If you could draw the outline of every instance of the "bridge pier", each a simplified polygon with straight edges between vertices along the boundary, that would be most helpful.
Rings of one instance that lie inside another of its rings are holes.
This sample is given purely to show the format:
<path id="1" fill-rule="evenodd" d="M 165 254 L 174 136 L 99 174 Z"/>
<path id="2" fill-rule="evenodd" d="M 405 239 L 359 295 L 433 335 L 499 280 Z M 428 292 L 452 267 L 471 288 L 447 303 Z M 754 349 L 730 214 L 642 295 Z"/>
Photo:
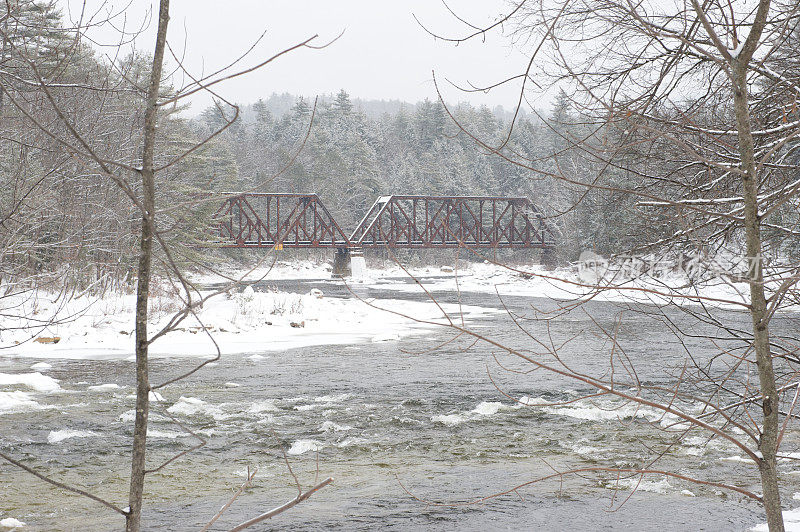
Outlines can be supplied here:
<path id="1" fill-rule="evenodd" d="M 362 280 L 366 273 L 366 266 L 364 256 L 363 248 L 345 248 L 341 247 L 336 249 L 334 256 L 334 262 L 331 274 L 335 277 L 352 277 L 356 280 Z"/>
<path id="2" fill-rule="evenodd" d="M 366 266 L 363 248 L 352 248 L 350 251 L 350 257 L 351 275 L 355 281 L 363 281 L 366 275 Z"/>
<path id="3" fill-rule="evenodd" d="M 346 247 L 339 247 L 335 250 L 333 263 L 332 274 L 335 277 L 347 277 L 352 274 L 350 249 Z"/>

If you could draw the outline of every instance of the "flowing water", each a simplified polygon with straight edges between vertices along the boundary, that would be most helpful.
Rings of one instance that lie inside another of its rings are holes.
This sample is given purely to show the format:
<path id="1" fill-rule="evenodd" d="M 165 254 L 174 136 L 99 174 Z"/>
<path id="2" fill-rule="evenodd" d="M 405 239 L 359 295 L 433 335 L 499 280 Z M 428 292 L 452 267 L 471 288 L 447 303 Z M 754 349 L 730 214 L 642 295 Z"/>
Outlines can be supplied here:
<path id="1" fill-rule="evenodd" d="M 744 530 L 765 519 L 757 504 L 739 495 L 678 480 L 650 476 L 616 481 L 614 476 L 591 474 L 550 479 L 480 504 L 438 506 L 429 502 L 470 501 L 564 469 L 595 466 L 642 467 L 671 441 L 656 411 L 617 403 L 607 398 L 556 405 L 591 392 L 587 387 L 535 370 L 489 345 L 442 329 L 392 342 L 328 346 L 226 356 L 216 364 L 162 391 L 164 401 L 153 404 L 148 461 L 153 466 L 198 442 L 168 417 L 174 417 L 208 443 L 148 477 L 144 521 L 146 530 L 197 530 L 222 506 L 243 481 L 248 467 L 259 467 L 255 481 L 213 528 L 220 531 L 293 498 L 297 491 L 281 450 L 304 488 L 330 475 L 336 480 L 307 501 L 253 530 L 285 529 L 582 530 Z M 58 379 L 61 392 L 32 394 L 32 408 L 0 414 L 0 449 L 64 482 L 71 482 L 125 507 L 134 400 L 133 365 L 131 361 L 47 360 L 53 367 L 44 373 Z M 564 344 L 560 352 L 565 363 L 582 372 L 600 374 L 607 369 L 611 344 L 598 326 L 616 335 L 643 383 L 670 385 L 688 350 L 698 360 L 717 351 L 711 342 L 698 338 L 676 338 L 655 314 L 636 312 L 621 304 L 594 302 L 547 323 L 526 318 L 552 316 L 556 303 L 543 299 L 463 293 L 462 303 L 505 310 L 468 325 L 475 331 L 521 349 L 542 350 L 535 342 Z M 97 504 L 63 492 L 5 463 L 0 464 L 0 518 L 14 516 L 34 530 L 109 530 L 123 528 L 123 518 Z M 693 431 L 667 451 L 656 467 L 759 491 L 755 469 L 734 446 Z M 329 297 L 353 297 L 345 287 L 332 281 L 269 282 L 282 290 L 304 293 L 317 286 Z M 152 380 L 155 384 L 190 368 L 196 359 L 153 359 Z M 780 464 L 786 507 L 792 507 L 792 493 L 800 487 L 800 465 L 788 460 Z M 0 358 L 0 374 L 31 373 L 32 358 Z M 669 311 L 670 322 L 698 333 L 715 331 L 677 310 Z M 423 299 L 417 294 L 363 287 L 355 289 L 361 297 Z M 746 315 L 726 313 L 727 322 L 747 326 Z M 790 431 L 786 437 L 790 450 L 800 446 L 798 432 Z M 440 293 L 442 301 L 456 302 L 456 294 Z"/>

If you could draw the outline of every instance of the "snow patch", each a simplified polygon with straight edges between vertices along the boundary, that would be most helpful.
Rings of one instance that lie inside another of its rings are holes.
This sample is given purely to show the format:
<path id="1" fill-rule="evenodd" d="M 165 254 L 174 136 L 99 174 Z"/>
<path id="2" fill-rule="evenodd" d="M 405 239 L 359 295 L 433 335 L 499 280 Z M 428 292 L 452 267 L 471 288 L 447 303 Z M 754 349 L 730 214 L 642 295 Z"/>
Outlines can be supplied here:
<path id="1" fill-rule="evenodd" d="M 240 354 L 252 362 L 264 360 L 266 351 L 280 351 L 302 347 L 393 341 L 411 334 L 423 334 L 435 330 L 433 323 L 446 322 L 439 307 L 430 301 L 412 301 L 393 299 L 374 300 L 373 307 L 356 297 L 342 298 L 321 297 L 318 289 L 302 294 L 273 290 L 257 291 L 248 286 L 243 292 L 209 299 L 195 317 L 189 317 L 176 330 L 156 340 L 149 350 L 151 358 L 178 357 L 204 358 L 218 354 L 216 348 L 204 332 L 213 334 L 225 355 Z M 54 326 L 49 333 L 62 338 L 57 345 L 42 345 L 27 341 L 30 332 L 25 330 L 36 325 L 26 318 L 0 317 L 0 330 L 4 331 L 3 341 L 10 356 L 51 359 L 134 360 L 134 338 L 128 333 L 135 314 L 135 295 L 107 293 L 102 300 L 85 296 L 55 303 L 56 295 L 41 291 L 36 299 L 10 302 L 22 305 L 23 315 L 32 316 L 34 306 L 40 314 L 74 317 Z M 304 270 L 303 262 L 281 266 L 278 278 L 330 278 L 330 273 L 317 265 Z M 451 314 L 462 313 L 469 322 L 503 310 L 455 304 L 442 304 L 442 309 Z M 171 312 L 153 311 L 150 323 L 156 331 L 169 322 Z M 164 295 L 164 307 L 180 306 L 181 302 Z M 402 313 L 430 323 L 426 324 L 384 310 Z"/>
<path id="2" fill-rule="evenodd" d="M 4 528 L 11 529 L 26 527 L 26 523 L 23 522 L 14 518 L 5 518 L 0 521 L 0 528 Z"/>
<path id="3" fill-rule="evenodd" d="M 39 403 L 32 399 L 30 394 L 22 391 L 13 391 L 11 392 L 0 392 L 0 413 L 5 413 L 28 409 L 35 409 L 40 408 Z"/>
<path id="4" fill-rule="evenodd" d="M 0 386 L 22 385 L 32 389 L 38 392 L 53 392 L 61 389 L 57 380 L 51 377 L 43 375 L 38 372 L 33 373 L 17 374 L 10 374 L 0 373 Z"/>
<path id="5" fill-rule="evenodd" d="M 664 494 L 671 490 L 672 487 L 666 478 L 654 481 L 643 480 L 637 477 L 635 478 L 619 479 L 618 485 L 627 489 Z M 618 482 L 614 481 L 608 485 L 612 488 L 616 487 L 617 483 Z"/>
<path id="6" fill-rule="evenodd" d="M 317 288 L 313 288 L 309 293 L 309 295 L 317 299 L 322 299 L 324 296 L 323 291 Z"/>
<path id="7" fill-rule="evenodd" d="M 44 370 L 51 369 L 52 365 L 45 362 L 39 362 L 30 366 L 30 369 L 39 370 Z"/>
<path id="8" fill-rule="evenodd" d="M 162 395 L 158 392 L 154 391 L 150 391 L 148 394 L 149 401 L 154 402 L 160 402 L 164 400 Z"/>
<path id="9" fill-rule="evenodd" d="M 796 509 L 783 511 L 783 519 L 786 532 L 800 532 L 800 508 L 794 508 Z M 769 532 L 768 523 L 761 523 L 749 529 L 754 532 Z"/>
<path id="10" fill-rule="evenodd" d="M 175 439 L 182 436 L 186 436 L 188 434 L 169 431 L 163 431 L 151 429 L 148 429 L 147 433 L 147 437 L 150 438 Z"/>
<path id="11" fill-rule="evenodd" d="M 732 455 L 734 456 L 723 457 L 719 459 L 723 461 L 741 462 L 751 464 L 753 463 L 752 459 L 746 457 L 742 457 L 737 455 Z"/>
<path id="12" fill-rule="evenodd" d="M 372 337 L 371 342 L 374 343 L 380 343 L 385 342 L 396 341 L 400 339 L 400 334 L 396 332 L 386 331 L 387 332 L 380 333 Z"/>

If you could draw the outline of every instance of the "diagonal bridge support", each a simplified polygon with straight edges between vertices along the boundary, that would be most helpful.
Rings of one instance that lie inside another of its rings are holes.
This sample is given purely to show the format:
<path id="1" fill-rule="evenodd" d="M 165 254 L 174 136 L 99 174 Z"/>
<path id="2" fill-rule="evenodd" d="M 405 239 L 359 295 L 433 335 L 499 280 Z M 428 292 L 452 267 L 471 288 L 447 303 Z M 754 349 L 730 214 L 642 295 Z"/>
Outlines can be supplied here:
<path id="1" fill-rule="evenodd" d="M 540 211 L 529 199 L 520 197 L 466 196 L 407 196 L 394 195 L 381 197 L 376 201 L 350 237 L 351 246 L 365 248 L 452 248 L 465 247 L 489 249 L 512 248 L 531 248 L 546 249 L 555 247 L 555 236 Z"/>
<path id="2" fill-rule="evenodd" d="M 218 231 L 219 244 L 223 247 L 254 248 L 345 248 L 349 246 L 349 240 L 316 194 L 289 194 L 249 193 L 225 196 L 214 217 Z"/>

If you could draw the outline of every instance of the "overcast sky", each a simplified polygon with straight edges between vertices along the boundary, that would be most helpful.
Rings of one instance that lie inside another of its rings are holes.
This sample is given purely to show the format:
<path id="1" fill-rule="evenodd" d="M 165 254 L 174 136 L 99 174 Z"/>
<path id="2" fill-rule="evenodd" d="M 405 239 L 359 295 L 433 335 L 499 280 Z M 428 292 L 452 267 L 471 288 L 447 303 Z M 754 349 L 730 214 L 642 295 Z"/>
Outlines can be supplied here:
<path id="1" fill-rule="evenodd" d="M 226 98 L 239 103 L 251 103 L 274 92 L 286 92 L 311 96 L 336 92 L 343 87 L 354 97 L 377 99 L 398 99 L 411 102 L 436 97 L 431 71 L 435 71 L 447 102 L 469 101 L 474 104 L 501 105 L 509 109 L 516 104 L 517 86 L 496 89 L 487 94 L 461 92 L 444 82 L 445 78 L 462 85 L 486 85 L 520 72 L 525 66 L 525 57 L 500 30 L 489 33 L 484 43 L 479 39 L 456 46 L 430 36 L 415 20 L 413 14 L 430 29 L 447 36 L 462 36 L 472 31 L 456 20 L 441 2 L 434 0 L 387 1 L 375 0 L 278 0 L 267 1 L 172 0 L 169 40 L 175 50 L 185 50 L 185 63 L 196 76 L 217 69 L 240 55 L 266 30 L 266 36 L 241 66 L 252 65 L 291 45 L 317 34 L 316 44 L 330 42 L 344 30 L 343 36 L 324 50 L 302 49 L 283 57 L 261 70 L 225 84 L 219 89 Z M 460 16 L 478 25 L 490 23 L 509 8 L 504 0 L 451 0 L 450 5 Z M 148 10 L 157 11 L 158 1 L 134 0 L 127 10 L 126 26 L 131 29 L 140 24 Z M 140 36 L 136 46 L 149 52 L 152 48 L 155 22 L 151 22 L 148 30 Z M 100 42 L 115 42 L 114 32 L 107 26 L 90 34 Z M 195 97 L 191 114 L 199 113 L 210 101 L 209 95 Z M 77 17 L 81 3 L 75 0 L 62 0 L 69 3 L 69 16 Z M 128 2 L 111 0 L 110 5 L 121 10 Z M 100 3 L 87 2 L 89 10 Z"/>

